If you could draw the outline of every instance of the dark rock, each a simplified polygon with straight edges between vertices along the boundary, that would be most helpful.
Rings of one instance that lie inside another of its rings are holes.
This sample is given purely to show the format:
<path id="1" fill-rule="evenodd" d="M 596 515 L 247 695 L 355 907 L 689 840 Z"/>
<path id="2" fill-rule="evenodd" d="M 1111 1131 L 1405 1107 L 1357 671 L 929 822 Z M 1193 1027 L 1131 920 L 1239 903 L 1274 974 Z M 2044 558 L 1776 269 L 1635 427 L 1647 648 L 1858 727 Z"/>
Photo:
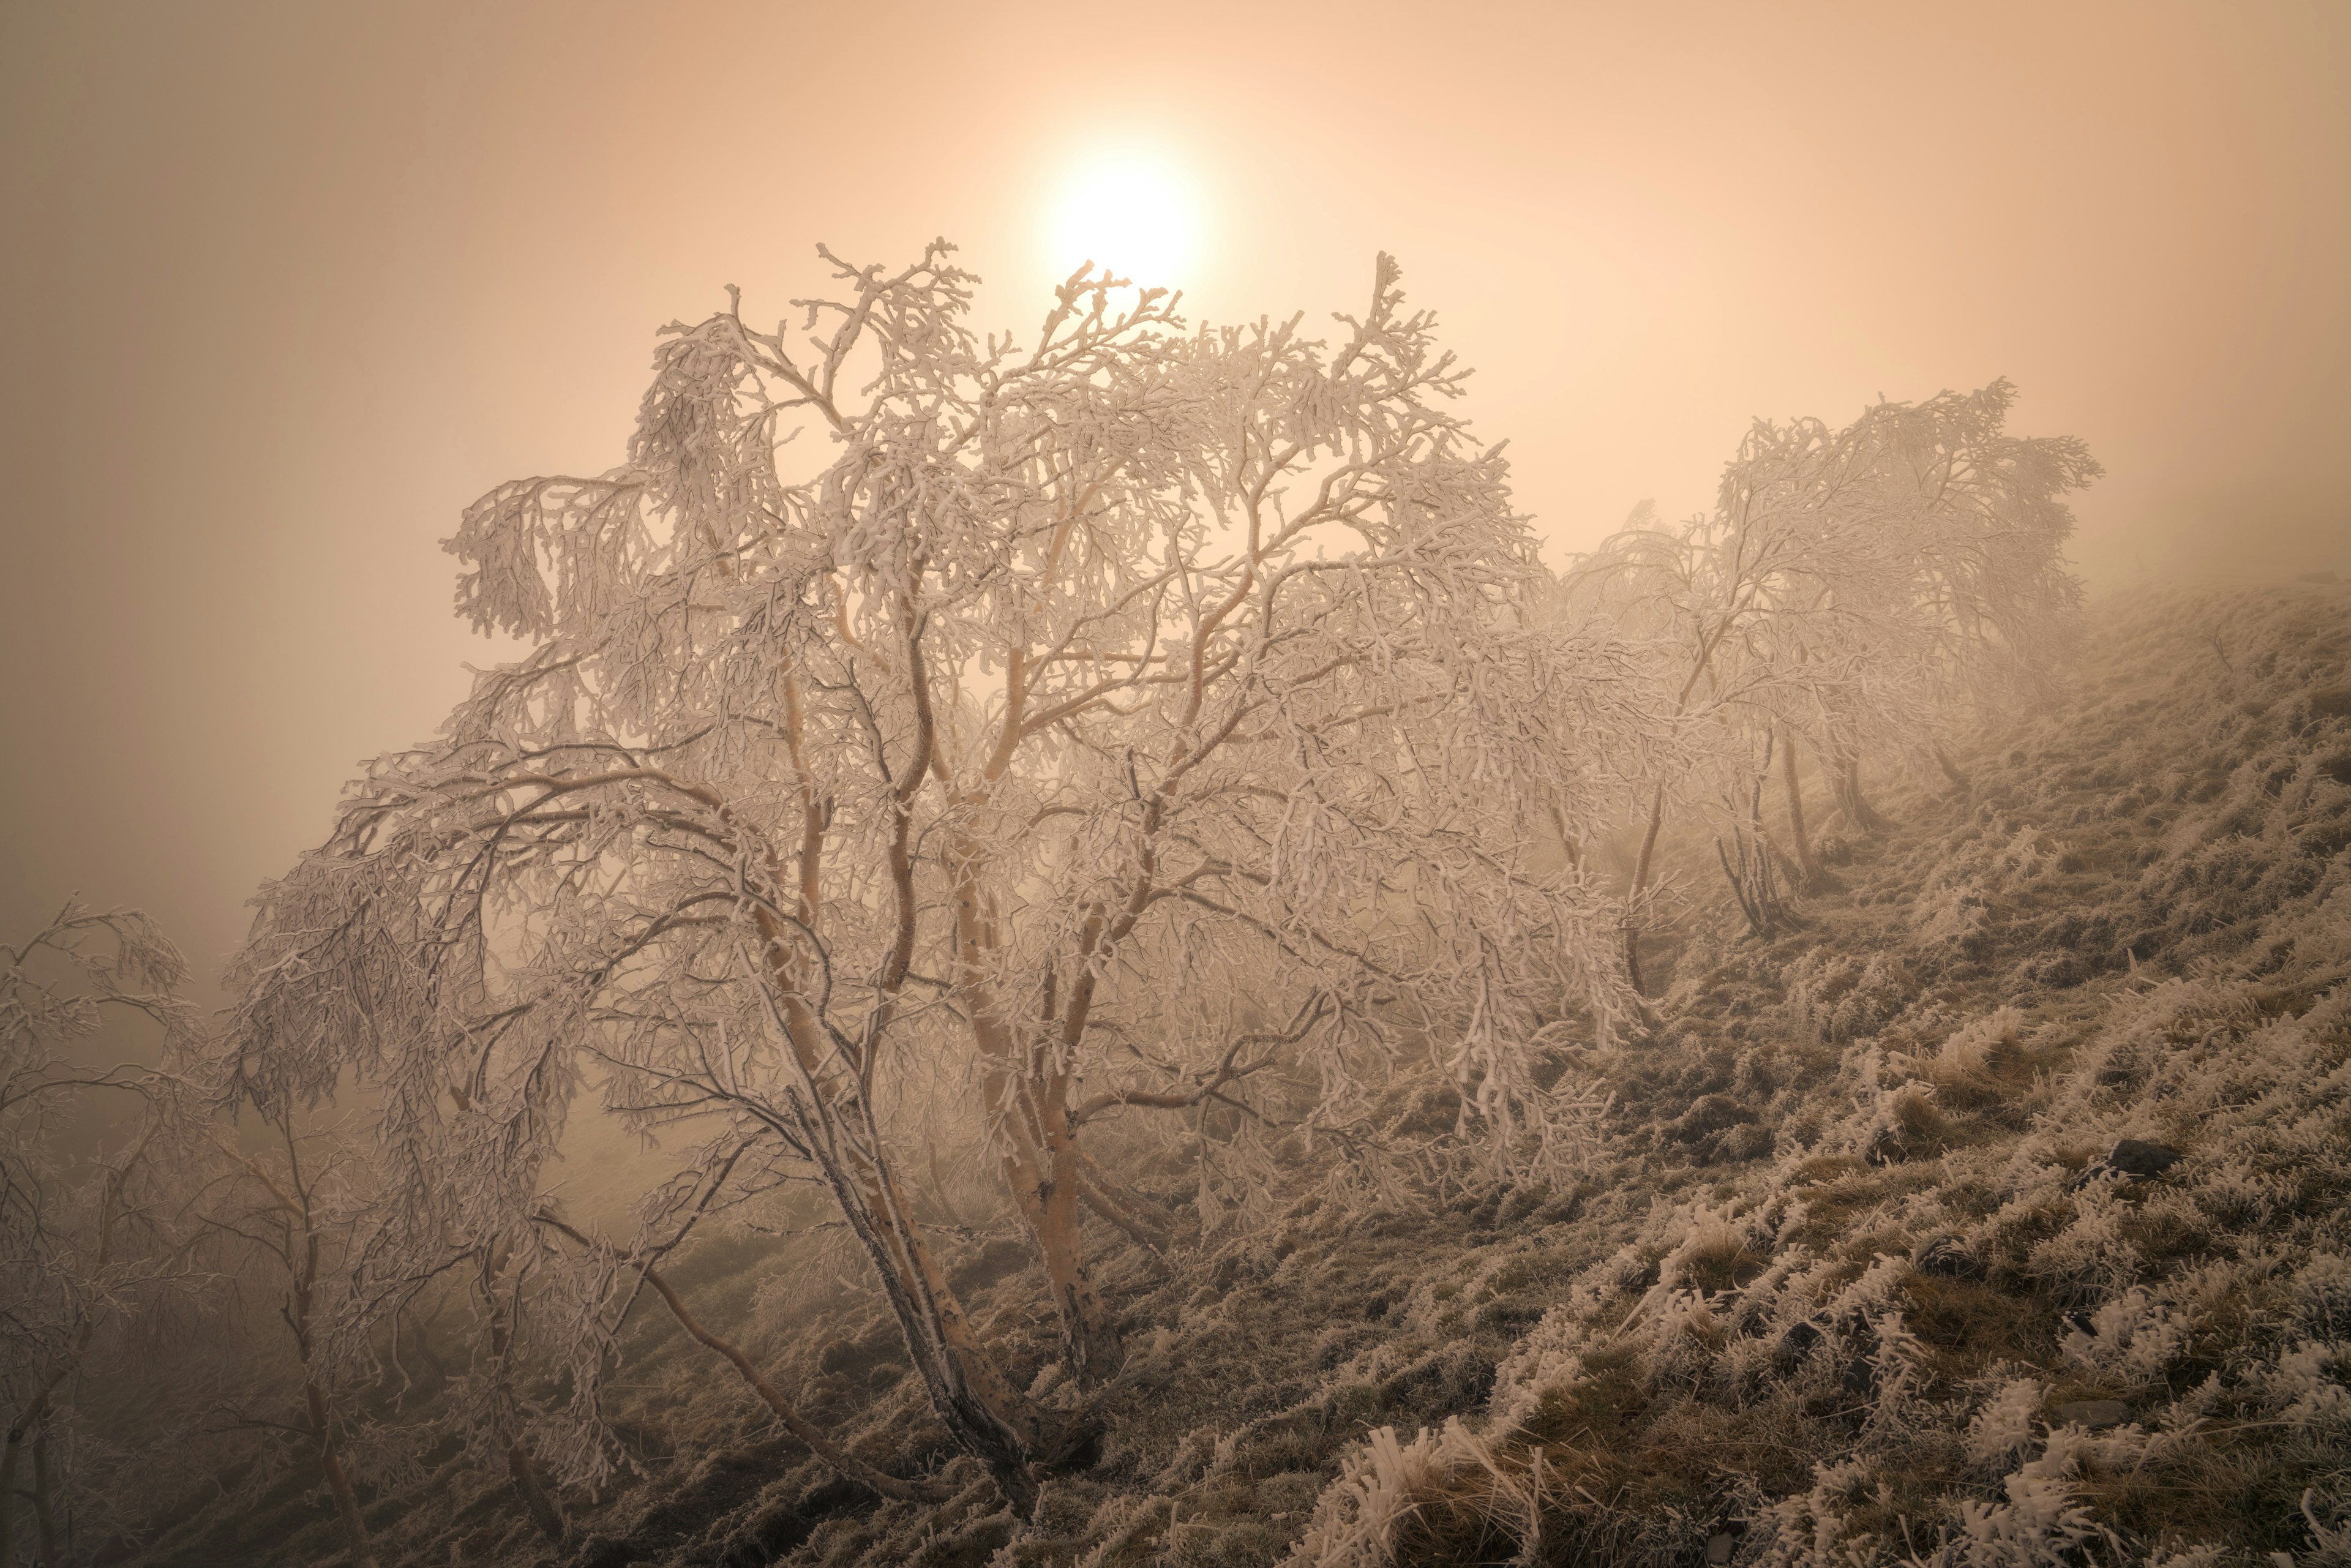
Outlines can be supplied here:
<path id="1" fill-rule="evenodd" d="M 2134 1179 L 2150 1179 L 2160 1176 L 2186 1157 L 2180 1152 L 2149 1142 L 2134 1139 L 2125 1139 L 2118 1142 L 2105 1162 L 2109 1167 Z"/>
<path id="2" fill-rule="evenodd" d="M 1857 1396 L 1867 1396 L 1876 1386 L 1876 1370 L 1866 1357 L 1856 1356 L 1846 1364 L 1840 1384 L 1845 1392 Z"/>
<path id="3" fill-rule="evenodd" d="M 2050 1406 L 2048 1416 L 2053 1425 L 2073 1425 L 2090 1430 L 2096 1430 L 2126 1424 L 2134 1419 L 2134 1412 L 2128 1405 L 2117 1400 L 2098 1399 L 2065 1402 Z"/>
<path id="4" fill-rule="evenodd" d="M 1792 1326 L 1782 1334 L 1773 1348 L 1774 1364 L 1784 1371 L 1797 1365 L 1823 1338 L 1821 1328 L 1811 1322 L 1803 1321 Z"/>
<path id="5" fill-rule="evenodd" d="M 1731 1127 L 1753 1123 L 1757 1118 L 1754 1111 L 1726 1094 L 1708 1093 L 1696 1100 L 1673 1124 L 1672 1137 L 1685 1144 L 1695 1143 L 1710 1134 Z"/>
<path id="6" fill-rule="evenodd" d="M 1716 1533 L 1708 1538 L 1706 1544 L 1705 1560 L 1709 1568 L 1721 1568 L 1731 1562 L 1736 1544 L 1736 1538 L 1728 1533 Z"/>
<path id="7" fill-rule="evenodd" d="M 1913 1266 L 1921 1273 L 1940 1278 L 1966 1280 L 1980 1279 L 1985 1272 L 1983 1264 L 1967 1250 L 1958 1236 L 1946 1235 L 1932 1239 L 1921 1245 L 1913 1254 Z"/>
<path id="8" fill-rule="evenodd" d="M 2142 1140 L 2126 1139 L 2119 1141 L 2106 1156 L 2093 1161 L 2069 1184 L 2068 1190 L 2081 1189 L 2107 1176 L 2118 1176 L 2133 1182 L 2148 1180 L 2160 1176 L 2187 1156 L 2179 1151 Z"/>

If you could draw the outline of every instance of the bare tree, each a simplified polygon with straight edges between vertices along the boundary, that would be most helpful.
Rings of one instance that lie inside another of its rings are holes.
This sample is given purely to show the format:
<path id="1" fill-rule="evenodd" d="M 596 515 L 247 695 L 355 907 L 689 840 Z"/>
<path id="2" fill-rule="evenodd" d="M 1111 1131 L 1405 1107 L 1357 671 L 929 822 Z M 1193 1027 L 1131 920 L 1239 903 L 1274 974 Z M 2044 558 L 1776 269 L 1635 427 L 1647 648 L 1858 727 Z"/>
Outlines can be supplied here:
<path id="1" fill-rule="evenodd" d="M 1870 653 L 1900 629 L 1887 615 L 1901 570 L 1891 542 L 1852 501 L 1865 483 L 1867 454 L 1812 421 L 1782 429 L 1759 421 L 1725 474 L 1716 510 L 1676 528 L 1660 524 L 1646 507 L 1567 573 L 1566 600 L 1582 615 L 1615 625 L 1650 657 L 1654 720 L 1666 738 L 1643 792 L 1638 853 L 1631 873 L 1625 960 L 1638 988 L 1640 917 L 1651 895 L 1657 845 L 1669 806 L 1738 793 L 1759 746 L 1774 737 L 1790 783 L 1795 860 L 1809 878 L 1815 870 L 1794 789 L 1794 734 L 1851 706 L 1853 689 L 1878 685 Z"/>
<path id="2" fill-rule="evenodd" d="M 1091 1185 L 1080 1137 L 1102 1119 L 1233 1101 L 1276 1065 L 1310 1072 L 1308 1125 L 1360 1123 L 1378 1076 L 1410 1051 L 1437 1051 L 1495 1146 L 1562 1158 L 1575 1099 L 1540 1088 L 1524 1048 L 1546 1000 L 1608 1027 L 1625 1005 L 1605 938 L 1619 916 L 1581 868 L 1531 859 L 1531 821 L 1585 831 L 1565 753 L 1590 645 L 1533 625 L 1541 574 L 1501 462 L 1446 410 L 1462 378 L 1382 258 L 1370 309 L 1328 350 L 1288 322 L 1186 333 L 1164 293 L 1074 275 L 1027 350 L 964 329 L 969 280 L 937 246 L 903 272 L 837 265 L 843 298 L 807 303 L 808 354 L 729 312 L 671 331 L 622 469 L 501 485 L 465 515 L 461 612 L 536 644 L 524 660 L 482 675 L 436 745 L 382 758 L 345 799 L 333 839 L 269 891 L 242 968 L 245 1071 L 294 1095 L 325 1096 L 350 1065 L 384 1086 L 383 1133 L 406 1209 L 476 1234 L 513 1222 L 589 1073 L 632 1126 L 710 1124 L 813 1170 L 864 1248 L 941 1419 L 1019 1500 L 1058 1437 L 978 1341 L 909 1204 L 892 1129 L 902 1106 L 970 1083 L 1006 1184 L 1042 1257 L 1073 1370 L 1098 1383 L 1123 1354 L 1081 1254 L 1077 1207 Z M 831 443 L 831 458 L 795 482 L 781 465 L 803 428 Z"/>
<path id="3" fill-rule="evenodd" d="M 1878 449 L 1879 509 L 1903 534 L 1911 568 L 1910 596 L 1924 631 L 1926 667 L 1943 711 L 2043 699 L 2082 643 L 2084 584 L 2064 561 L 2074 518 L 2062 497 L 2100 477 L 2104 471 L 2076 437 L 2017 437 L 2004 432 L 2016 389 L 2003 379 L 1970 393 L 1947 392 L 1916 405 L 1881 402 L 1865 412 L 1860 423 Z"/>
<path id="4" fill-rule="evenodd" d="M 1860 760 L 1870 750 L 1936 755 L 1947 774 L 1956 771 L 1933 743 L 1938 723 L 1961 703 L 2041 690 L 2078 640 L 2081 586 L 2062 561 L 2073 519 L 2059 497 L 2100 472 L 2073 438 L 2015 438 L 2001 432 L 2014 390 L 2004 381 L 1971 394 L 1946 392 L 1920 405 L 1880 402 L 1840 431 L 1814 420 L 1755 423 L 1725 470 L 1714 511 L 1673 528 L 1644 510 L 1567 574 L 1568 602 L 1616 626 L 1652 655 L 1657 716 L 1665 730 L 1691 743 L 1648 786 L 1631 899 L 1637 910 L 1648 891 L 1657 838 L 1671 800 L 1744 796 L 1735 781 L 1758 747 L 1778 751 L 1799 891 L 1823 880 L 1804 816 L 1798 740 L 1821 758 L 1831 793 L 1849 823 L 1865 830 L 1883 823 L 1861 790 Z"/>
<path id="5" fill-rule="evenodd" d="M 706 1172 L 697 1172 L 655 1195 L 650 1207 L 655 1218 L 675 1218 L 669 1235 L 621 1253 L 547 1207 L 533 1216 L 534 1225 L 570 1241 L 604 1287 L 581 1292 L 575 1298 L 590 1310 L 573 1315 L 566 1325 L 574 1340 L 612 1352 L 634 1301 L 649 1288 L 689 1337 L 723 1358 L 789 1433 L 837 1474 L 882 1498 L 938 1500 L 935 1489 L 886 1475 L 845 1452 L 801 1413 L 778 1389 L 748 1352 L 703 1321 L 658 1266 L 712 1210 L 749 1146 L 737 1143 Z"/>
<path id="6" fill-rule="evenodd" d="M 166 1061 L 183 1051 L 196 1031 L 193 1013 L 175 994 L 188 972 L 179 954 L 147 917 L 134 911 L 93 912 L 70 904 L 21 947 L 0 948 L 7 962 L 0 973 L 0 1394 L 8 1405 L 5 1446 L 0 1448 L 0 1563 L 13 1563 L 19 1471 L 29 1449 L 34 1464 L 34 1495 L 44 1557 L 53 1556 L 48 1430 L 107 1330 L 148 1304 L 179 1272 L 179 1259 L 158 1233 L 150 1154 L 176 1121 L 180 1099 L 176 1082 L 159 1068 L 137 1064 L 99 1067 L 82 1055 L 110 1015 L 132 1014 L 161 1027 Z M 130 1129 L 110 1150 L 77 1151 L 62 1137 L 68 1113 L 97 1097 L 125 1102 L 114 1119 Z"/>
<path id="7" fill-rule="evenodd" d="M 190 1210 L 193 1221 L 249 1256 L 229 1261 L 223 1272 L 232 1277 L 258 1270 L 292 1353 L 297 1408 L 291 1415 L 254 1406 L 241 1391 L 222 1416 L 236 1425 L 296 1434 L 319 1465 L 349 1547 L 353 1568 L 372 1568 L 378 1561 L 361 1514 L 347 1460 L 348 1394 L 371 1366 L 363 1343 L 353 1342 L 365 1319 L 351 1310 L 349 1263 L 370 1205 L 366 1173 L 351 1149 L 330 1131 L 298 1134 L 292 1114 L 284 1110 L 264 1118 L 269 1138 L 262 1150 L 246 1151 L 216 1128 L 217 1177 L 200 1191 Z"/>

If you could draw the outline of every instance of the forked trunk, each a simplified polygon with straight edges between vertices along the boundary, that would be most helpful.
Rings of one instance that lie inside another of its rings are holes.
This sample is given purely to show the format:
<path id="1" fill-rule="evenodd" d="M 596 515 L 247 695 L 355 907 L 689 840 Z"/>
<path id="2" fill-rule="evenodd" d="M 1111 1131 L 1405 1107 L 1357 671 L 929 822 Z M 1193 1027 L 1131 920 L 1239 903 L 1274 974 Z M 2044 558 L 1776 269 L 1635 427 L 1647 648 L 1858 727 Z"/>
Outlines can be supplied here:
<path id="1" fill-rule="evenodd" d="M 1008 1503 L 1024 1520 L 1033 1512 L 1039 1490 L 1029 1464 L 1051 1447 L 1036 1408 L 1009 1383 L 994 1356 L 980 1343 L 959 1300 L 882 1172 L 887 1231 L 877 1231 L 868 1246 L 877 1263 L 891 1263 L 894 1270 L 883 1277 L 884 1290 L 936 1413 L 960 1445 L 982 1462 Z"/>
<path id="2" fill-rule="evenodd" d="M 1661 782 L 1655 790 L 1638 858 L 1635 867 L 1627 900 L 1628 915 L 1622 928 L 1624 962 L 1628 982 L 1635 998 L 1646 1008 L 1646 991 L 1639 963 L 1638 946 L 1642 930 L 1628 911 L 1636 908 L 1648 883 L 1656 846 L 1661 828 L 1666 787 Z"/>
<path id="3" fill-rule="evenodd" d="M 1781 740 L 1782 763 L 1794 858 L 1807 890 L 1820 878 L 1822 868 L 1809 839 L 1803 808 L 1797 750 L 1792 736 L 1782 736 Z"/>
<path id="4" fill-rule="evenodd" d="M 1123 1343 L 1093 1284 L 1083 1260 L 1079 1209 L 1082 1186 L 1074 1135 L 1067 1130 L 1064 1109 L 1060 1129 L 1047 1123 L 1043 1163 L 1006 1158 L 1007 1174 L 1021 1198 L 1020 1208 L 1037 1240 L 1054 1303 L 1062 1326 L 1065 1363 L 1082 1384 L 1096 1385 L 1115 1374 L 1123 1359 Z"/>
<path id="5" fill-rule="evenodd" d="M 1889 821 L 1870 805 L 1862 790 L 1858 758 L 1847 756 L 1832 774 L 1832 781 L 1840 810 L 1850 823 L 1859 831 L 1879 831 L 1890 826 Z"/>
<path id="6" fill-rule="evenodd" d="M 1084 968 L 1064 1002 L 1050 973 L 1047 977 L 1041 1017 L 1027 1044 L 1011 1024 L 975 956 L 996 947 L 999 934 L 979 870 L 981 859 L 977 846 L 960 842 L 953 851 L 956 879 L 957 993 L 969 1016 L 974 1042 L 986 1066 L 982 1082 L 982 1107 L 999 1148 L 999 1171 L 1036 1245 L 1062 1330 L 1065 1364 L 1082 1384 L 1094 1385 L 1114 1374 L 1123 1360 L 1123 1343 L 1085 1267 L 1079 1219 L 1081 1153 L 1070 1110 L 1070 1075 L 1056 1060 L 1056 1040 L 1063 1061 L 1072 1056 L 1088 1026 L 1094 980 Z M 1106 916 L 1097 909 L 1079 938 L 1079 962 L 1084 966 L 1104 932 Z"/>
<path id="7" fill-rule="evenodd" d="M 1004 1496 L 1023 1518 L 1033 1509 L 1038 1490 L 1028 1463 L 1046 1448 L 1039 1416 L 980 1343 L 882 1157 L 880 1130 L 852 1082 L 834 1079 L 821 1027 L 801 991 L 785 931 L 766 911 L 754 915 L 768 944 L 768 958 L 783 994 L 768 993 L 801 1081 L 790 1102 L 804 1146 L 812 1152 L 840 1211 L 868 1254 L 936 1416 L 960 1447 L 982 1461 Z"/>

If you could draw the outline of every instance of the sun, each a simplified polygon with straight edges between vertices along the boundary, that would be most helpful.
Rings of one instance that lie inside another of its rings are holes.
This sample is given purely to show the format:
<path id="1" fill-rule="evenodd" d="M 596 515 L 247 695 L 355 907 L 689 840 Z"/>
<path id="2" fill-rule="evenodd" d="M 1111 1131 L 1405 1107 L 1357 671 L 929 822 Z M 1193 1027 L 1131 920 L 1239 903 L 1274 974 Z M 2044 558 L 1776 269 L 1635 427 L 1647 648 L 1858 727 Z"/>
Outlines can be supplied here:
<path id="1" fill-rule="evenodd" d="M 1089 258 L 1098 269 L 1106 267 L 1139 286 L 1181 287 L 1200 254 L 1202 233 L 1198 203 L 1179 169 L 1164 158 L 1131 152 L 1102 154 L 1074 169 L 1060 189 L 1050 221 L 1047 260 L 1062 277 Z"/>

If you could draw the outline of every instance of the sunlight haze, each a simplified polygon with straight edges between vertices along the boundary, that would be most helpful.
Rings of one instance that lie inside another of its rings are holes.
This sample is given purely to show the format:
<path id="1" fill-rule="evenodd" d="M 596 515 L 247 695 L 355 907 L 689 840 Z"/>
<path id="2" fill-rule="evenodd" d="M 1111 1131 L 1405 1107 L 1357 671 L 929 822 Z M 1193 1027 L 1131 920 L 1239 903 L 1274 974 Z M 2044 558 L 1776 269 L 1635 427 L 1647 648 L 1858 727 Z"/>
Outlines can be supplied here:
<path id="1" fill-rule="evenodd" d="M 2351 1563 L 2351 0 L 1291 1 L 1100 5 L 886 0 L 0 0 L 0 1568 L 1933 1568 Z"/>

